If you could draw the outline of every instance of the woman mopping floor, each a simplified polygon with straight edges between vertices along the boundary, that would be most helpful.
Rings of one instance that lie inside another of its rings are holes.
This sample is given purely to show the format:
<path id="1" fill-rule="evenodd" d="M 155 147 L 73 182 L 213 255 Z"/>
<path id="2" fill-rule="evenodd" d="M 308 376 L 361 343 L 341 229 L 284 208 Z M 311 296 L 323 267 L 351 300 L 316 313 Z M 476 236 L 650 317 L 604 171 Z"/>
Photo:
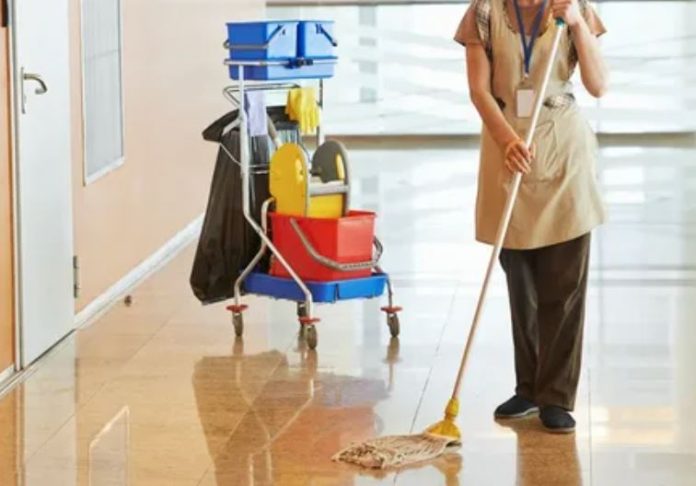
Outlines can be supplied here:
<path id="1" fill-rule="evenodd" d="M 599 98 L 606 90 L 608 74 L 596 37 L 606 31 L 587 0 L 475 0 L 456 31 L 455 40 L 465 45 L 471 98 L 484 123 L 476 214 L 476 234 L 479 241 L 493 243 L 508 193 L 510 175 L 516 171 L 523 174 L 516 203 L 500 256 L 500 262 L 506 274 L 512 318 L 516 379 L 515 395 L 494 411 L 497 419 L 514 419 L 538 412 L 545 428 L 553 432 L 571 432 L 576 424 L 569 412 L 573 410 L 581 366 L 583 328 L 591 230 L 603 222 L 604 212 L 596 181 L 596 138 L 576 104 L 570 79 L 578 63 L 582 81 L 589 94 Z M 539 86 L 552 44 L 552 17 L 564 19 L 568 30 L 561 40 L 555 66 L 552 71 L 531 150 L 520 136 L 528 130 L 535 96 L 534 87 Z"/>
<path id="2" fill-rule="evenodd" d="M 596 39 L 606 30 L 587 0 L 473 0 L 456 32 L 455 40 L 466 47 L 469 83 L 472 100 L 482 118 L 483 125 L 476 218 L 477 240 L 494 245 L 452 395 L 442 420 L 421 434 L 378 438 L 350 446 L 336 454 L 333 459 L 375 468 L 401 466 L 435 458 L 461 439 L 455 422 L 459 409 L 458 394 L 480 319 L 495 261 L 499 258 L 507 277 L 512 317 L 517 383 L 515 395 L 495 410 L 496 419 L 515 419 L 539 412 L 544 426 L 551 432 L 573 432 L 576 423 L 569 412 L 573 410 L 580 369 L 591 230 L 604 221 L 604 211 L 596 181 L 596 138 L 577 107 L 570 79 L 579 63 L 582 83 L 597 98 L 605 92 L 609 76 Z"/>

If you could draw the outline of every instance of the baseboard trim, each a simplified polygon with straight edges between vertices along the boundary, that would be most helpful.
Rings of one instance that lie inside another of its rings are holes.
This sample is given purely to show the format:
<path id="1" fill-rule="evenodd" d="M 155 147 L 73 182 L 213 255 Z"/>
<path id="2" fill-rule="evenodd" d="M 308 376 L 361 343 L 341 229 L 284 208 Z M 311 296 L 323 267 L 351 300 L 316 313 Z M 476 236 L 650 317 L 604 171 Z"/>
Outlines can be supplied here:
<path id="1" fill-rule="evenodd" d="M 22 370 L 15 372 L 14 366 L 0 373 L 0 401 L 18 384 L 24 373 Z"/>
<path id="2" fill-rule="evenodd" d="M 0 388 L 7 381 L 15 374 L 15 370 L 14 366 L 9 366 L 6 370 L 2 371 L 0 371 Z"/>
<path id="3" fill-rule="evenodd" d="M 171 239 L 163 246 L 89 304 L 75 316 L 75 327 L 80 328 L 88 326 L 107 311 L 119 300 L 140 283 L 168 263 L 182 250 L 199 236 L 204 217 L 202 214 Z"/>

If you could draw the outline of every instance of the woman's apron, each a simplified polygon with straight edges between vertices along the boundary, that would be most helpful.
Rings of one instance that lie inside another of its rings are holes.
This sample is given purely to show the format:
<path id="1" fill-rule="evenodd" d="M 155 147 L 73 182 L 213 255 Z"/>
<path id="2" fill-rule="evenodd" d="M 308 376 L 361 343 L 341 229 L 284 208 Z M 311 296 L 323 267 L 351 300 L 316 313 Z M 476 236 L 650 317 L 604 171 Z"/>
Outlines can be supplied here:
<path id="1" fill-rule="evenodd" d="M 535 134 L 536 156 L 531 165 L 531 172 L 523 176 L 508 232 L 503 247 L 511 249 L 533 249 L 571 240 L 587 233 L 604 221 L 605 213 L 596 179 L 597 138 L 573 101 L 553 107 L 543 106 Z M 517 118 L 516 93 L 523 76 L 523 54 L 519 34 L 512 30 L 505 8 L 505 0 L 491 0 L 492 92 L 500 104 L 507 120 L 523 139 L 526 134 L 532 118 Z M 493 244 L 511 184 L 512 175 L 505 166 L 504 151 L 483 126 L 476 217 L 476 236 L 479 241 Z M 567 100 L 572 91 L 570 80 L 573 71 L 569 60 L 570 36 L 563 35 L 558 57 L 555 62 L 545 99 L 550 101 Z M 536 41 L 530 67 L 530 78 L 535 89 L 539 90 L 557 27 L 550 17 L 547 26 Z"/>

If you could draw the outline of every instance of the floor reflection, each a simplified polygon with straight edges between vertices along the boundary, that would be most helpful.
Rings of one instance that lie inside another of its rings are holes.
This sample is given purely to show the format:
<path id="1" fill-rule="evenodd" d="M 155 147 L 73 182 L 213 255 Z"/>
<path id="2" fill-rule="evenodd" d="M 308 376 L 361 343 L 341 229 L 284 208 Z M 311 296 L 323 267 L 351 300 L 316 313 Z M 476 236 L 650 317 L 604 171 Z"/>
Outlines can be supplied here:
<path id="1" fill-rule="evenodd" d="M 544 431 L 537 417 L 529 417 L 521 420 L 497 420 L 498 425 L 514 431 L 517 441 L 517 484 L 521 486 L 582 486 L 583 482 L 577 447 L 577 438 L 575 434 L 550 434 Z"/>
<path id="2" fill-rule="evenodd" d="M 89 485 L 127 486 L 129 482 L 130 426 L 130 410 L 126 405 L 113 419 L 106 424 L 90 443 L 88 453 Z M 108 463 L 108 468 L 103 467 Z"/>
<path id="3" fill-rule="evenodd" d="M 318 352 L 299 348 L 301 361 L 299 366 L 291 366 L 286 355 L 276 349 L 251 355 L 245 354 L 242 340 L 238 338 L 230 356 L 204 357 L 196 364 L 193 381 L 199 415 L 214 465 L 217 484 L 248 486 L 266 484 L 306 484 L 310 481 L 332 480 L 331 484 L 354 485 L 353 474 L 348 474 L 342 479 L 336 478 L 336 466 L 330 460 L 331 455 L 345 445 L 350 436 L 367 436 L 379 433 L 380 419 L 373 408 L 376 403 L 387 398 L 389 385 L 382 380 L 362 378 L 318 371 Z M 398 343 L 394 340 L 388 349 L 386 361 L 391 367 L 398 358 Z M 234 420 L 241 413 L 241 421 Z"/>

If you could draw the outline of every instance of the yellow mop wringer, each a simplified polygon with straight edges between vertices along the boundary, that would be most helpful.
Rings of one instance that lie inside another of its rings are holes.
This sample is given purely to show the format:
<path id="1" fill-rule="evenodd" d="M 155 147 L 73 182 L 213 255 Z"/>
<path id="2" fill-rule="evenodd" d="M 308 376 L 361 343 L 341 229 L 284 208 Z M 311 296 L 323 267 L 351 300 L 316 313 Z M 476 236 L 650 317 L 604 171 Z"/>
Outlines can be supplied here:
<path id="1" fill-rule="evenodd" d="M 503 245 L 522 178 L 522 174 L 518 171 L 514 176 L 501 221 L 499 225 L 495 244 L 487 268 L 481 291 L 451 397 L 446 407 L 443 420 L 429 427 L 425 432 L 418 434 L 383 437 L 352 445 L 336 454 L 333 460 L 356 464 L 366 468 L 381 469 L 404 466 L 433 459 L 439 456 L 449 449 L 460 445 L 461 433 L 455 422 L 459 412 L 459 394 L 462 380 L 483 309 L 491 276 Z M 530 127 L 526 135 L 526 146 L 531 147 L 532 142 L 552 70 L 553 64 L 556 58 L 565 24 L 558 18 L 556 22 L 557 27 L 553 46 L 547 64 L 542 86 L 536 99 Z"/>

